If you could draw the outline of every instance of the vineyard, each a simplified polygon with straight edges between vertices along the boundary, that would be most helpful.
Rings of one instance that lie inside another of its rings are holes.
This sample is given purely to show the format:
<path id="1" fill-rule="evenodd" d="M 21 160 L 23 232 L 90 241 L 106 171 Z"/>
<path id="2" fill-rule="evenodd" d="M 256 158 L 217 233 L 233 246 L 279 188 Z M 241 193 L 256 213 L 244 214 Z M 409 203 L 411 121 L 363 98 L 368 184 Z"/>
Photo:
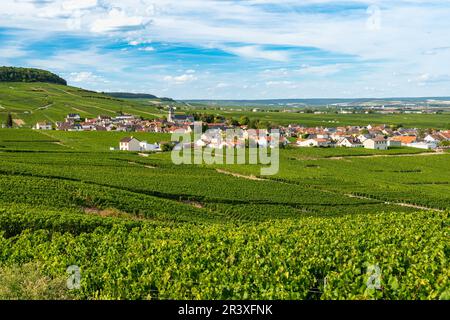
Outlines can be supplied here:
<path id="1" fill-rule="evenodd" d="M 259 165 L 212 166 L 173 165 L 167 152 L 143 158 L 134 153 L 109 152 L 105 147 L 114 140 L 99 133 L 95 144 L 95 133 L 77 136 L 73 133 L 42 133 L 25 130 L 0 130 L 0 298 L 27 298 L 21 285 L 34 279 L 43 286 L 36 298 L 122 299 L 450 299 L 449 241 L 450 175 L 450 154 L 423 155 L 412 149 L 395 149 L 380 156 L 379 151 L 361 150 L 281 149 L 280 173 L 270 177 L 259 176 Z M 68 291 L 65 287 L 68 266 L 79 266 L 81 276 L 80 289 Z M 374 266 L 380 273 L 380 286 L 375 288 L 368 286 Z M 162 137 L 148 135 L 145 139 L 157 141 Z M 16 275 L 24 274 L 24 280 Z"/>

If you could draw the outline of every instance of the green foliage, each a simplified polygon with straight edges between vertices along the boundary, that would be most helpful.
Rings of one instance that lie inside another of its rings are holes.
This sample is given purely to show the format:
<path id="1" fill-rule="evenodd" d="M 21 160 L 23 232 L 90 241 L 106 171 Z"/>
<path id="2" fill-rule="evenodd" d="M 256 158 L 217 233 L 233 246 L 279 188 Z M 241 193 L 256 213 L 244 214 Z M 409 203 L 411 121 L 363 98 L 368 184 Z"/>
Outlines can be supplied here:
<path id="1" fill-rule="evenodd" d="M 239 123 L 242 125 L 248 125 L 250 122 L 250 120 L 248 116 L 241 116 L 239 120 Z"/>
<path id="2" fill-rule="evenodd" d="M 31 232 L 25 229 L 15 237 L 0 236 L 0 261 L 3 266 L 14 266 L 32 261 L 41 264 L 46 275 L 57 278 L 62 277 L 68 265 L 78 265 L 81 270 L 81 289 L 73 294 L 82 299 L 435 299 L 448 297 L 449 286 L 448 247 L 445 240 L 449 221 L 447 213 L 416 212 L 408 214 L 349 215 L 335 218 L 311 217 L 307 219 L 275 221 L 237 225 L 231 223 L 198 225 L 185 224 L 165 225 L 143 222 L 132 230 L 119 220 L 110 228 L 99 227 L 88 233 L 80 233 L 74 228 L 70 231 L 48 229 L 41 223 L 41 229 Z M 379 288 L 368 289 L 369 275 L 367 271 L 370 265 L 377 265 L 381 271 Z M 76 219 L 89 220 L 93 218 L 79 215 Z M 34 219 L 32 215 L 25 215 L 23 219 Z M 6 214 L 0 214 L 0 221 L 5 218 Z"/>
<path id="3" fill-rule="evenodd" d="M 160 146 L 161 150 L 161 151 L 166 152 L 173 150 L 174 146 L 173 143 L 167 142 L 163 143 L 162 142 Z"/>
<path id="4" fill-rule="evenodd" d="M 51 286 L 52 280 L 61 285 L 69 265 L 78 265 L 81 270 L 81 289 L 70 294 L 79 299 L 448 299 L 450 290 L 448 237 L 450 197 L 449 154 L 427 156 L 414 154 L 423 150 L 404 148 L 385 151 L 358 149 L 284 149 L 280 151 L 280 171 L 276 176 L 260 177 L 260 165 L 173 165 L 169 153 L 155 153 L 143 158 L 134 153 L 92 152 L 119 140 L 115 133 L 43 132 L 5 129 L 0 131 L 0 272 L 6 280 L 0 286 L 4 298 L 68 298 L 61 286 Z M 377 266 L 381 271 L 380 288 L 368 288 L 369 266 Z M 159 136 L 141 136 L 142 139 L 161 141 Z M 440 210 L 419 211 L 421 206 Z M 35 273 L 29 270 L 31 266 L 38 266 Z"/>
<path id="5" fill-rule="evenodd" d="M 26 68 L 4 67 L 0 67 L 0 82 L 40 82 L 58 84 L 63 85 L 67 85 L 66 81 L 58 76 L 50 72 L 45 70 Z"/>

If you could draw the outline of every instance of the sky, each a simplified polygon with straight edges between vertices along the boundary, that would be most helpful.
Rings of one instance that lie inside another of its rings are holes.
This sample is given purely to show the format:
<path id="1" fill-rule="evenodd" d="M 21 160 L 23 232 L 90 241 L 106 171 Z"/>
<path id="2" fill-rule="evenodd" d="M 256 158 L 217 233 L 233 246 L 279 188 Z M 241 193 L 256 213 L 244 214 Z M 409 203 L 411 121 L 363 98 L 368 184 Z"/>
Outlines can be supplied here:
<path id="1" fill-rule="evenodd" d="M 345 0 L 137 0 L 0 0 L 0 65 L 41 68 L 54 72 L 65 78 L 71 85 L 97 91 L 119 91 L 148 93 L 178 99 L 264 99 L 390 97 L 450 96 L 450 0 Z"/>

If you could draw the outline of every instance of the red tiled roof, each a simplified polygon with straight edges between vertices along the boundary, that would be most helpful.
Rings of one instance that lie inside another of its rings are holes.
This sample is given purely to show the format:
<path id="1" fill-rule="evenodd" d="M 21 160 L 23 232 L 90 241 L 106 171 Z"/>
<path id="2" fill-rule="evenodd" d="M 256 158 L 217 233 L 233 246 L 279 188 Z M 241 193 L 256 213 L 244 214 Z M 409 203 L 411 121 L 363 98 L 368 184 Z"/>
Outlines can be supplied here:
<path id="1" fill-rule="evenodd" d="M 402 143 L 403 144 L 409 144 L 416 141 L 417 137 L 415 136 L 397 136 L 390 139 L 393 141 L 398 141 Z"/>

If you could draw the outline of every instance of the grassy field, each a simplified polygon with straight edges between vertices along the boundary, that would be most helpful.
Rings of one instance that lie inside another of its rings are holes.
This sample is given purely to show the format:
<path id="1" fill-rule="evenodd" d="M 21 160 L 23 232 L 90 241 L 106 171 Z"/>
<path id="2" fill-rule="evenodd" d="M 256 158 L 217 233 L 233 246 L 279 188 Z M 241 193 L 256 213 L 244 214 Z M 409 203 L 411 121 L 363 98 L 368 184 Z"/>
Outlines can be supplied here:
<path id="1" fill-rule="evenodd" d="M 242 116 L 247 116 L 251 119 L 258 119 L 262 121 L 268 121 L 280 125 L 298 124 L 310 127 L 320 126 L 327 127 L 333 127 L 349 125 L 353 125 L 358 126 L 372 124 L 401 125 L 412 128 L 425 128 L 450 129 L 450 113 L 436 114 L 391 114 L 387 115 L 379 114 L 335 114 L 331 113 L 327 114 L 291 113 L 275 112 L 228 111 L 226 110 L 201 110 L 200 112 L 215 114 L 238 119 Z"/>
<path id="2" fill-rule="evenodd" d="M 260 165 L 173 165 L 169 153 L 157 153 L 144 158 L 135 153 L 108 151 L 111 145 L 115 146 L 123 133 L 93 132 L 41 132 L 13 129 L 0 132 L 0 298 L 29 298 L 30 293 L 22 284 L 32 280 L 43 285 L 35 290 L 33 298 L 121 299 L 445 299 L 450 297 L 448 235 L 450 200 L 450 154 L 423 154 L 416 149 L 402 148 L 385 151 L 346 149 L 281 149 L 280 170 L 276 176 L 259 176 Z M 66 270 L 69 265 L 79 266 L 82 278 L 80 290 L 69 291 L 64 287 Z M 375 265 L 382 271 L 381 288 L 367 289 L 368 268 Z M 167 139 L 167 135 L 143 134 L 138 137 L 152 142 Z"/>

